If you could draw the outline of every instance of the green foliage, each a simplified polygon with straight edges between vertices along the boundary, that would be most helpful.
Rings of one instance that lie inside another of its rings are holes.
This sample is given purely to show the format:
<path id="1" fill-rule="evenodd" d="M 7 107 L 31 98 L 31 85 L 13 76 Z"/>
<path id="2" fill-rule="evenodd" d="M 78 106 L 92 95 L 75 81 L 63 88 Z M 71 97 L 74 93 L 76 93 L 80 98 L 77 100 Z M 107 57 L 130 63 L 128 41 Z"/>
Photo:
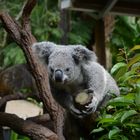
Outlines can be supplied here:
<path id="1" fill-rule="evenodd" d="M 25 63 L 26 61 L 23 53 L 21 49 L 18 47 L 17 46 L 15 43 L 10 43 L 12 44 L 7 45 L 7 47 L 6 47 L 1 51 L 1 55 L 3 55 L 3 61 L 2 65 L 5 67 L 7 67 L 11 65 Z"/>
<path id="2" fill-rule="evenodd" d="M 61 38 L 63 34 L 62 29 L 61 31 L 59 27 L 60 19 L 60 9 L 58 9 L 58 0 L 38 0 L 36 6 L 33 10 L 31 16 L 31 23 L 33 36 L 34 34 L 38 41 L 42 41 L 47 40 L 57 43 L 60 43 Z M 69 33 L 68 34 L 68 38 L 69 44 L 80 44 L 87 45 L 90 39 L 94 24 L 93 20 L 88 21 L 83 19 L 83 14 L 81 13 L 72 12 L 71 15 L 71 29 Z M 25 59 L 23 54 L 21 50 L 19 49 L 17 45 L 11 42 L 11 39 L 8 37 L 5 38 L 5 34 L 1 22 L 0 25 L 0 66 L 8 67 L 9 66 L 20 63 L 25 63 Z M 25 1 L 9 0 L 2 0 L 1 2 L 0 9 L 6 11 L 8 11 L 14 18 L 18 19 L 18 22 L 20 22 L 21 13 L 23 5 L 24 5 Z M 5 44 L 4 46 L 1 44 Z"/>
<path id="3" fill-rule="evenodd" d="M 3 50 L 2 48 L 1 54 L 3 54 L 3 66 L 6 67 L 16 64 L 25 63 L 26 61 L 23 53 L 21 49 L 18 47 L 17 46 L 15 43 L 12 43 L 8 45 L 7 44 L 7 48 L 6 46 Z"/>
<path id="4" fill-rule="evenodd" d="M 139 46 L 135 46 L 129 51 L 124 53 L 129 55 L 126 56 L 128 57 L 123 57 L 124 56 L 126 55 L 122 54 L 123 59 L 123 60 L 119 62 L 115 65 L 114 66 L 111 71 L 112 74 L 115 78 L 118 83 L 119 87 L 120 87 L 121 95 L 110 100 L 105 108 L 101 111 L 101 115 L 97 121 L 97 128 L 92 130 L 92 134 L 95 135 L 99 134 L 100 135 L 99 140 L 109 140 L 107 139 L 114 140 L 139 140 L 140 134 L 140 57 L 138 53 L 136 53 L 140 48 Z"/>
<path id="5" fill-rule="evenodd" d="M 110 46 L 112 50 L 113 54 L 113 63 L 116 63 L 117 59 L 121 59 L 118 57 L 116 59 L 117 53 L 118 55 L 118 50 L 124 48 L 124 50 L 128 50 L 129 49 L 133 46 L 140 44 L 140 33 L 139 35 L 140 29 L 140 19 L 136 17 L 122 16 L 117 16 L 116 19 L 115 25 L 111 38 L 110 42 Z"/>
<path id="6" fill-rule="evenodd" d="M 94 24 L 94 20 L 90 20 L 89 22 L 89 20 L 85 20 L 81 18 L 80 18 L 76 15 L 72 15 L 74 16 L 71 22 L 71 30 L 69 34 L 69 43 L 72 44 L 80 44 L 87 45 L 91 37 L 93 30 Z"/>
<path id="7" fill-rule="evenodd" d="M 59 11 L 57 6 L 57 2 L 51 2 L 47 0 L 43 0 L 43 2 L 41 1 L 39 1 L 37 5 L 33 11 L 31 16 L 31 20 L 33 31 L 33 33 L 37 38 L 40 41 L 48 40 L 51 41 L 58 43 L 62 35 L 61 29 L 60 31 L 58 24 L 59 26 L 60 16 Z"/>
<path id="8" fill-rule="evenodd" d="M 11 131 L 11 133 L 10 140 L 31 140 L 27 137 L 19 135 L 13 131 Z"/>

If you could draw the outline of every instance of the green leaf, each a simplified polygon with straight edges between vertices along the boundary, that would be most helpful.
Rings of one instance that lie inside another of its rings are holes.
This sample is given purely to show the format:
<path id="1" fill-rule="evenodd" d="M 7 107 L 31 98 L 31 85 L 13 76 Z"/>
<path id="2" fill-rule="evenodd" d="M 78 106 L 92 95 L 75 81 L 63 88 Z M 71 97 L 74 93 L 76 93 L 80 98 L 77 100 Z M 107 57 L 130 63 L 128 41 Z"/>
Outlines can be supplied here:
<path id="1" fill-rule="evenodd" d="M 133 71 L 128 71 L 130 72 L 126 72 L 123 76 L 119 78 L 119 82 L 124 82 L 122 83 L 129 82 L 129 80 L 134 79 L 132 78 L 136 77 Z M 126 85 L 125 84 L 125 86 L 126 86 Z"/>
<path id="2" fill-rule="evenodd" d="M 139 114 L 134 110 L 129 110 L 128 112 L 127 110 L 121 118 L 121 123 L 122 123 L 128 118 L 134 115 Z"/>
<path id="3" fill-rule="evenodd" d="M 122 67 L 119 69 L 114 77 L 117 81 L 123 76 L 124 76 L 124 75 L 127 71 L 127 66 L 123 66 L 125 67 Z"/>
<path id="4" fill-rule="evenodd" d="M 123 135 L 119 135 L 119 136 L 121 139 L 119 140 L 130 140 L 125 136 Z"/>
<path id="5" fill-rule="evenodd" d="M 131 98 L 123 97 L 117 97 L 113 99 L 108 102 L 108 105 L 119 106 L 126 106 L 132 104 L 134 104 L 134 102 Z"/>
<path id="6" fill-rule="evenodd" d="M 138 128 L 140 128 L 140 124 L 132 123 L 125 123 L 125 126 L 133 127 Z"/>
<path id="7" fill-rule="evenodd" d="M 96 133 L 100 132 L 104 130 L 104 128 L 100 127 L 96 129 L 94 129 L 91 131 L 91 135 L 92 133 Z"/>
<path id="8" fill-rule="evenodd" d="M 119 62 L 125 61 L 125 58 L 122 56 L 118 56 L 117 59 L 118 63 Z"/>
<path id="9" fill-rule="evenodd" d="M 127 65 L 128 68 L 132 66 L 134 64 L 140 60 L 140 54 L 138 54 L 132 58 Z"/>
<path id="10" fill-rule="evenodd" d="M 140 107 L 140 86 L 137 86 L 137 92 L 135 94 L 135 102 L 138 107 Z"/>
<path id="11" fill-rule="evenodd" d="M 112 139 L 113 136 L 119 133 L 120 133 L 121 130 L 118 128 L 114 128 L 116 129 L 110 130 L 108 135 L 109 139 Z"/>
<path id="12" fill-rule="evenodd" d="M 106 124 L 108 126 L 113 125 L 119 122 L 116 120 L 113 119 L 115 118 L 104 118 L 100 120 L 98 124 L 99 125 L 100 124 L 105 125 Z"/>
<path id="13" fill-rule="evenodd" d="M 125 111 L 126 110 L 123 110 L 119 112 L 115 112 L 115 114 L 113 116 L 115 120 L 117 120 L 121 118 Z"/>
<path id="14" fill-rule="evenodd" d="M 120 68 L 125 67 L 126 67 L 126 63 L 121 62 L 116 64 L 112 67 L 112 68 L 110 72 L 111 72 L 112 75 L 114 75 Z"/>
<path id="15" fill-rule="evenodd" d="M 105 134 L 103 135 L 98 139 L 101 140 L 108 140 L 108 134 Z"/>
<path id="16" fill-rule="evenodd" d="M 13 131 L 11 131 L 11 133 L 10 140 L 17 140 L 18 138 L 18 134 Z"/>
<path id="17" fill-rule="evenodd" d="M 129 51 L 131 52 L 137 50 L 139 50 L 140 49 L 140 45 L 136 45 Z"/>

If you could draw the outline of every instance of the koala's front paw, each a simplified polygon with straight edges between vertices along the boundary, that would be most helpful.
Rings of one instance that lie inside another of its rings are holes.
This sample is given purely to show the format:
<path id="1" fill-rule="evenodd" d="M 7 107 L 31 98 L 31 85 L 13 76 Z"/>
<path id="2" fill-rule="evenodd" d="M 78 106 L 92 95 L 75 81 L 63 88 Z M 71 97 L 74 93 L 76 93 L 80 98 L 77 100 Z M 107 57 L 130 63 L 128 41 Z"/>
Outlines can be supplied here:
<path id="1" fill-rule="evenodd" d="M 89 101 L 89 103 L 85 105 L 86 111 L 88 113 L 95 112 L 96 110 L 98 105 L 98 101 L 96 97 L 94 96 L 93 95 L 90 103 Z"/>
<path id="2" fill-rule="evenodd" d="M 93 90 L 91 89 L 87 89 L 77 94 L 77 96 L 75 98 L 75 107 L 81 112 L 86 115 L 91 114 L 93 112 L 95 112 L 98 105 L 98 101 L 95 95 Z"/>

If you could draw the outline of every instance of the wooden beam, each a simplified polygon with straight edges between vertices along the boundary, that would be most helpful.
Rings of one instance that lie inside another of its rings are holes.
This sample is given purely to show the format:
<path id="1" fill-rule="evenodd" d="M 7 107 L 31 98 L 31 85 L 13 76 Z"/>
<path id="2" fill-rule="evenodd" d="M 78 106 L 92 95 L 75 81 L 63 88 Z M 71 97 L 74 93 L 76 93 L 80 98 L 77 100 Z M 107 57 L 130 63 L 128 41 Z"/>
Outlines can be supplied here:
<path id="1" fill-rule="evenodd" d="M 100 19 L 96 21 L 95 32 L 95 43 L 96 47 L 95 50 L 98 57 L 98 59 L 99 63 L 105 67 L 106 69 L 106 60 L 105 45 L 105 36 L 104 23 L 103 19 Z"/>
<path id="2" fill-rule="evenodd" d="M 99 16 L 98 17 L 99 19 L 104 17 L 104 16 L 110 12 L 110 11 L 114 6 L 117 2 L 119 0 L 108 0 L 108 1 L 105 6 L 101 12 L 99 12 Z"/>
<path id="3" fill-rule="evenodd" d="M 138 0 L 121 0 L 120 2 L 120 0 L 111 8 L 110 12 L 114 14 L 121 15 L 119 14 L 123 15 L 122 14 L 128 15 L 132 14 L 131 15 L 139 16 L 138 15 L 140 16 L 140 1 Z M 70 9 L 74 10 L 72 9 L 76 10 L 93 12 L 97 13 L 101 11 L 101 9 L 103 9 L 106 4 L 107 6 L 107 2 L 104 0 L 74 0 L 76 1 L 72 2 L 72 8 Z M 112 0 L 112 2 L 116 2 L 113 0 Z"/>
<path id="4" fill-rule="evenodd" d="M 104 7 L 103 7 L 101 11 L 97 11 L 99 12 L 94 14 L 92 12 L 92 17 L 96 19 L 97 20 L 102 18 L 110 12 L 110 11 L 114 6 L 118 0 L 115 0 L 111 1 L 113 0 L 108 0 Z"/>

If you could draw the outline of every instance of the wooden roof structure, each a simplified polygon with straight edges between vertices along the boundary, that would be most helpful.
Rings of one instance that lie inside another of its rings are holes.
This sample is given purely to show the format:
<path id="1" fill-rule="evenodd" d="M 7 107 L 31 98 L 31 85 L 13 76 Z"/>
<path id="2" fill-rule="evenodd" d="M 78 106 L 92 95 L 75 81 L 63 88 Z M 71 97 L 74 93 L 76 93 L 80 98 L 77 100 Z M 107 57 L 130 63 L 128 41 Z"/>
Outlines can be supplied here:
<path id="1" fill-rule="evenodd" d="M 61 9 L 68 8 L 70 8 L 72 10 L 82 11 L 93 12 L 96 14 L 98 15 L 96 16 L 102 17 L 109 12 L 113 14 L 122 15 L 122 14 L 131 15 L 140 16 L 140 0 L 61 0 L 61 5 L 60 3 Z"/>
<path id="2" fill-rule="evenodd" d="M 79 11 L 91 12 L 94 19 L 96 19 L 95 34 L 96 53 L 99 59 L 99 61 L 102 65 L 106 67 L 106 63 L 105 44 L 105 34 L 104 18 L 108 13 L 115 15 L 127 15 L 140 16 L 140 0 L 60 0 L 60 8 L 63 9 L 67 9 Z"/>

